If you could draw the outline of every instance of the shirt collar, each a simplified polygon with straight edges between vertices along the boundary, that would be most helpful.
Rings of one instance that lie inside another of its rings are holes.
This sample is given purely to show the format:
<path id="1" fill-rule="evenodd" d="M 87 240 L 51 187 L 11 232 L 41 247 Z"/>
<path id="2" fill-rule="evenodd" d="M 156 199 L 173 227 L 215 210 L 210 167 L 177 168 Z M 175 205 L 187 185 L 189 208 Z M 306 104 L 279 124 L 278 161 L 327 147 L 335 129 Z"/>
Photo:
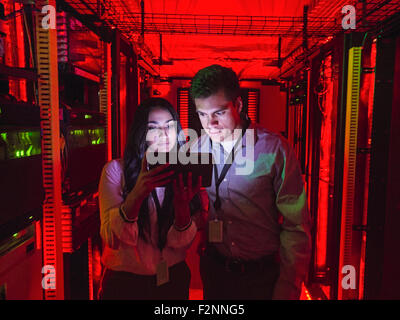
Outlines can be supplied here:
<path id="1" fill-rule="evenodd" d="M 254 135 L 254 143 L 255 145 L 258 139 L 257 128 L 257 124 L 253 122 L 250 122 L 250 123 L 245 133 L 245 134 L 242 139 L 242 146 L 246 146 L 246 140 L 247 135 L 252 134 Z M 252 130 L 249 130 L 250 129 Z"/>

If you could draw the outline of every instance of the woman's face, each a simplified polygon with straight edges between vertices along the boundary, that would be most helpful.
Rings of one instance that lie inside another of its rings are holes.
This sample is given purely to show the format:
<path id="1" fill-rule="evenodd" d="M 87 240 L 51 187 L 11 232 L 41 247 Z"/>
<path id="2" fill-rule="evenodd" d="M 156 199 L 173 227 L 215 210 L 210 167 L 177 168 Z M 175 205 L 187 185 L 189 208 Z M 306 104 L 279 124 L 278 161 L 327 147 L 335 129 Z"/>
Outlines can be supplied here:
<path id="1" fill-rule="evenodd" d="M 172 116 L 170 112 L 164 109 L 158 108 L 154 108 L 149 114 L 147 126 L 147 132 L 146 139 L 149 149 L 154 152 L 156 151 L 161 152 L 167 152 L 171 151 L 175 144 L 177 140 L 177 128 L 176 123 Z"/>

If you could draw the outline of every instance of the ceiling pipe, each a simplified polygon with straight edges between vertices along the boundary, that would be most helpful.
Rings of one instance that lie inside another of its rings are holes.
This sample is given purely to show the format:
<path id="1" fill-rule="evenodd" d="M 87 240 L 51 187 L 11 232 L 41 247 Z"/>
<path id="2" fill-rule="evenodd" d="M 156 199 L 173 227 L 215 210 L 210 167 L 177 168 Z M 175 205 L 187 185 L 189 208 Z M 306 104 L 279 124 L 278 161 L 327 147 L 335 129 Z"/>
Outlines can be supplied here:
<path id="1" fill-rule="evenodd" d="M 160 49 L 159 64 L 161 66 L 163 62 L 162 56 L 163 58 L 162 43 L 162 35 L 160 32 L 159 37 L 159 43 Z"/>
<path id="2" fill-rule="evenodd" d="M 145 26 L 145 7 L 144 0 L 142 0 L 140 1 L 141 13 L 141 34 L 142 40 L 144 43 Z"/>
<path id="3" fill-rule="evenodd" d="M 303 11 L 303 47 L 306 52 L 308 49 L 308 12 L 309 7 L 308 6 L 304 6 Z"/>
<path id="4" fill-rule="evenodd" d="M 283 37 L 279 36 L 278 43 L 278 65 L 277 63 L 279 70 L 282 66 L 281 50 L 282 42 L 282 38 Z"/>

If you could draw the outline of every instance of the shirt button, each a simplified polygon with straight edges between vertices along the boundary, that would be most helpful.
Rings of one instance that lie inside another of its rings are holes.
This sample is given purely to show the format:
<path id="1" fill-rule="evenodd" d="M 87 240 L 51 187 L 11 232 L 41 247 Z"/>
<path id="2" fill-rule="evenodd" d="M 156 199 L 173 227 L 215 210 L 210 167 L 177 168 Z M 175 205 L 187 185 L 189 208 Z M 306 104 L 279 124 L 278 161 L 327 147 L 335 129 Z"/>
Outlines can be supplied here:
<path id="1" fill-rule="evenodd" d="M 232 224 L 232 221 L 228 221 L 228 224 Z"/>
<path id="2" fill-rule="evenodd" d="M 235 246 L 235 243 L 233 242 L 230 244 L 233 246 Z"/>
<path id="3" fill-rule="evenodd" d="M 228 180 L 225 178 L 222 180 L 225 182 Z"/>

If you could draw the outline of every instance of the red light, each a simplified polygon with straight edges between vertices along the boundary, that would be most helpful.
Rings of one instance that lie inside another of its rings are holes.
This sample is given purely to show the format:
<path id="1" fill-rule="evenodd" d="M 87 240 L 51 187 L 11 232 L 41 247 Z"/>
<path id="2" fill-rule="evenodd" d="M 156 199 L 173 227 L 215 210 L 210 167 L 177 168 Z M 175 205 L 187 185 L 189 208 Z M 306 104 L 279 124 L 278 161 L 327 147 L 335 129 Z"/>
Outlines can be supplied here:
<path id="1" fill-rule="evenodd" d="M 189 126 L 189 89 L 185 88 L 180 88 L 182 89 L 178 89 L 178 110 L 181 123 L 182 129 L 187 129 Z"/>
<path id="2" fill-rule="evenodd" d="M 323 96 L 320 108 L 323 113 L 323 121 L 321 127 L 321 137 L 320 142 L 321 146 L 320 157 L 319 183 L 318 208 L 316 242 L 316 263 L 317 271 L 325 272 L 326 265 L 327 247 L 328 216 L 329 210 L 331 174 L 333 169 L 331 166 L 331 155 L 334 150 L 332 144 L 332 123 L 331 119 L 333 108 L 333 92 L 332 69 L 332 57 L 329 56 L 324 60 L 323 75 L 325 90 L 325 95 Z"/>
<path id="3" fill-rule="evenodd" d="M 248 95 L 248 115 L 252 122 L 254 123 L 258 122 L 258 116 L 259 98 L 258 91 L 253 91 L 249 90 Z"/>

